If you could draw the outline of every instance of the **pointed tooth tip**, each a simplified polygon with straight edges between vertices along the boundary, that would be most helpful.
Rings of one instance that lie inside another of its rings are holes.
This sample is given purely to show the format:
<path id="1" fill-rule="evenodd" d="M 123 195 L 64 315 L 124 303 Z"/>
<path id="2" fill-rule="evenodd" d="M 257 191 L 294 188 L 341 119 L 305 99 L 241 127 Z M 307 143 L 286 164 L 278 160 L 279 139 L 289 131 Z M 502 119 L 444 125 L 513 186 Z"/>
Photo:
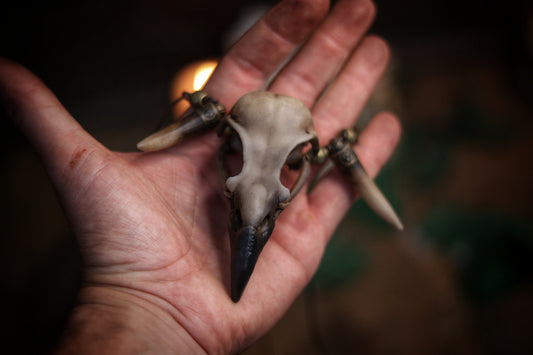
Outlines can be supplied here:
<path id="1" fill-rule="evenodd" d="M 388 202 L 385 198 L 387 205 L 384 205 L 384 207 L 387 207 L 380 210 L 380 216 L 387 222 L 395 228 L 400 231 L 404 231 L 404 226 L 402 222 L 392 207 Z"/>
<path id="2" fill-rule="evenodd" d="M 388 223 L 395 228 L 400 231 L 404 231 L 404 227 L 403 224 L 390 205 L 389 205 L 387 209 L 381 210 L 379 214 L 381 218 L 382 218 Z"/>
<path id="3" fill-rule="evenodd" d="M 136 144 L 136 148 L 141 151 L 146 152 L 152 152 L 163 149 L 164 148 L 157 148 L 156 146 L 146 139 L 145 139 Z"/>
<path id="4" fill-rule="evenodd" d="M 400 220 L 398 219 L 393 225 L 397 230 L 402 231 L 404 230 L 404 226 Z"/>
<path id="5" fill-rule="evenodd" d="M 403 231 L 404 227 L 400 219 L 387 199 L 375 183 L 368 175 L 361 165 L 357 165 L 353 172 L 352 178 L 355 183 L 355 185 L 359 190 L 361 196 L 375 213 L 388 223 L 400 231 Z"/>
<path id="6" fill-rule="evenodd" d="M 136 148 L 141 151 L 146 152 L 150 151 L 149 149 L 149 145 L 146 144 L 145 139 L 143 139 L 143 140 L 137 143 Z"/>
<path id="7" fill-rule="evenodd" d="M 387 204 L 382 205 L 383 209 L 379 210 L 379 215 L 387 222 L 395 228 L 400 231 L 404 231 L 404 227 L 402 222 L 392 207 L 388 202 L 386 199 L 384 199 L 385 203 Z"/>
<path id="8" fill-rule="evenodd" d="M 136 146 L 138 150 L 145 152 L 153 152 L 162 150 L 170 147 L 176 144 L 181 140 L 182 136 L 177 132 L 170 132 L 170 134 L 166 134 L 164 135 L 156 133 L 145 138 L 139 142 L 138 142 Z"/>

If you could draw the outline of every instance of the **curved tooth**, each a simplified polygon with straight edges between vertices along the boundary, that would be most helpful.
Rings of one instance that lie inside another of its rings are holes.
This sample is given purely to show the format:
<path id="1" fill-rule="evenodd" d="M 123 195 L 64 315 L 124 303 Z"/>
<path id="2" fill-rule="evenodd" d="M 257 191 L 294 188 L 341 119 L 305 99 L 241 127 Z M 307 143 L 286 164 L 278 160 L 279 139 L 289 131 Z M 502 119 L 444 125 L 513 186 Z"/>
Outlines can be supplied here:
<path id="1" fill-rule="evenodd" d="M 196 112 L 192 107 L 187 110 L 179 121 L 168 126 L 154 133 L 140 141 L 137 145 L 137 148 L 142 151 L 149 152 L 162 150 L 170 147 L 176 144 L 189 135 L 202 132 L 214 126 L 217 122 L 218 116 L 207 122 L 206 117 L 202 116 L 202 112 Z"/>
<path id="2" fill-rule="evenodd" d="M 356 163 L 352 168 L 350 172 L 352 183 L 357 187 L 361 197 L 363 198 L 373 211 L 387 222 L 399 230 L 403 230 L 403 224 L 388 201 L 373 180 L 368 175 L 360 163 Z"/>
<path id="3" fill-rule="evenodd" d="M 155 133 L 154 133 L 140 141 L 137 145 L 137 149 L 146 152 L 151 152 L 160 150 L 165 149 L 179 142 L 184 136 L 181 121 L 170 125 L 167 127 Z"/>

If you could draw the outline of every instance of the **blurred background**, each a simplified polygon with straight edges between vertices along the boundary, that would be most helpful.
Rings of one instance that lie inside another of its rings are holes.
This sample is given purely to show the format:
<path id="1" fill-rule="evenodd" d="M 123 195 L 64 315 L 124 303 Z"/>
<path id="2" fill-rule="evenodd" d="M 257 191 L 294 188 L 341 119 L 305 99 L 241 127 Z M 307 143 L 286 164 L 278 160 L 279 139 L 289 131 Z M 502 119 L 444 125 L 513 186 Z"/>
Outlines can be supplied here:
<path id="1" fill-rule="evenodd" d="M 316 276 L 279 324 L 244 354 L 533 354 L 533 214 L 532 125 L 533 101 L 533 10 L 530 1 L 461 0 L 437 1 L 409 0 L 377 0 L 378 17 L 371 31 L 386 38 L 392 47 L 392 65 L 362 116 L 363 121 L 379 110 L 395 111 L 401 119 L 405 131 L 397 152 L 376 180 L 402 217 L 407 230 L 399 233 L 382 223 L 361 201 L 354 205 L 331 241 Z M 150 1 L 50 1 L 8 1 L 0 5 L 0 55 L 20 61 L 42 78 L 84 128 L 113 150 L 130 151 L 154 126 L 168 107 L 170 86 L 174 75 L 185 66 L 200 59 L 219 57 L 238 32 L 238 27 L 275 2 L 254 3 L 242 0 Z M 3 116 L 0 120 L 2 140 L 0 190 L 2 200 L 0 266 L 2 320 L 1 345 L 8 354 L 46 354 L 56 343 L 79 285 L 78 257 L 72 235 L 41 164 L 23 136 Z"/>

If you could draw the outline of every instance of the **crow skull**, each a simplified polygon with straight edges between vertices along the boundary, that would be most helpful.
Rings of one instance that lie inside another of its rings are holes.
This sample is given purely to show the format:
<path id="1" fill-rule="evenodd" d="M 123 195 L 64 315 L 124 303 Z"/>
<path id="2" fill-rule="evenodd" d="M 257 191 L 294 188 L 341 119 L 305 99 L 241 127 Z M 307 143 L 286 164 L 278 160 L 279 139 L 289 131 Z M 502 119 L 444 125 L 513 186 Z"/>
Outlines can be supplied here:
<path id="1" fill-rule="evenodd" d="M 306 143 L 311 142 L 314 147 L 318 147 L 317 136 L 313 126 L 312 116 L 308 108 L 295 98 L 270 92 L 260 91 L 247 94 L 238 100 L 224 121 L 240 139 L 243 158 L 243 166 L 239 174 L 228 178 L 225 183 L 232 210 L 230 218 L 230 234 L 232 250 L 232 299 L 238 301 L 251 275 L 260 252 L 270 236 L 274 227 L 275 219 L 305 182 L 307 176 L 299 179 L 291 191 L 280 182 L 281 170 L 286 163 L 294 165 L 298 161 L 306 164 L 302 151 Z"/>

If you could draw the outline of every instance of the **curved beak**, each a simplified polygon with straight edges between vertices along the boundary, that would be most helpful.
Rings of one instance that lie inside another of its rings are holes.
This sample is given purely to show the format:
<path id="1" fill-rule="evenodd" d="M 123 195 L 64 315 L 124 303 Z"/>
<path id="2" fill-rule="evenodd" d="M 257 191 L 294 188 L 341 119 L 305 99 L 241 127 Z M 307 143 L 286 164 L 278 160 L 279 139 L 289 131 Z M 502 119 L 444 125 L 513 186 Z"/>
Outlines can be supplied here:
<path id="1" fill-rule="evenodd" d="M 274 226 L 274 219 L 268 217 L 258 226 L 242 226 L 239 218 L 232 218 L 230 228 L 231 260 L 231 297 L 234 303 L 239 301 L 252 274 L 260 254 L 262 250 L 272 233 Z"/>
<path id="2" fill-rule="evenodd" d="M 259 255 L 260 253 L 260 247 L 258 241 L 256 228 L 249 226 L 241 229 L 237 235 L 231 237 L 231 297 L 234 302 L 238 302 L 240 299 L 253 271 Z"/>
<path id="3" fill-rule="evenodd" d="M 252 274 L 260 254 L 263 248 L 269 239 L 273 231 L 275 224 L 277 218 L 283 209 L 287 207 L 290 202 L 302 188 L 308 179 L 310 172 L 310 163 L 304 159 L 299 176 L 290 190 L 290 195 L 287 200 L 266 208 L 266 215 L 261 222 L 256 225 L 246 225 L 242 222 L 240 209 L 235 203 L 235 195 L 228 194 L 232 211 L 230 215 L 230 226 L 229 230 L 231 249 L 231 297 L 234 302 L 238 302 Z"/>

